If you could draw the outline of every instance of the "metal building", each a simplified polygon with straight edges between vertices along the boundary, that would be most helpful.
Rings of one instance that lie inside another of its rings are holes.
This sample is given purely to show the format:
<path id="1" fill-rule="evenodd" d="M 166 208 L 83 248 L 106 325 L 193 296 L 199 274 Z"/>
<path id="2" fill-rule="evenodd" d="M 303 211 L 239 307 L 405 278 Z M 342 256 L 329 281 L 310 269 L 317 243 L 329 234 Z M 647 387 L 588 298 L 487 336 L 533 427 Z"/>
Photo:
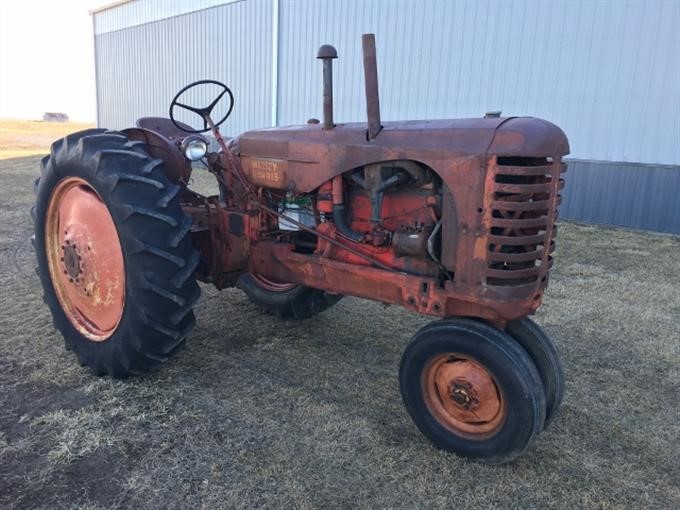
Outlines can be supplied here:
<path id="1" fill-rule="evenodd" d="M 188 82 L 209 77 L 225 82 L 235 91 L 236 109 L 222 130 L 229 135 L 260 127 L 303 123 L 311 117 L 321 118 L 321 68 L 315 57 L 319 45 L 330 42 L 339 50 L 335 68 L 335 114 L 336 122 L 365 120 L 360 34 L 374 32 L 377 40 L 382 116 L 384 120 L 473 117 L 498 109 L 505 115 L 529 115 L 545 118 L 559 125 L 570 138 L 572 152 L 561 216 L 566 218 L 680 234 L 680 1 L 621 1 L 333 0 L 128 0 L 94 11 L 98 125 L 117 129 L 132 125 L 138 116 L 167 115 L 167 107 L 175 92 Z"/>

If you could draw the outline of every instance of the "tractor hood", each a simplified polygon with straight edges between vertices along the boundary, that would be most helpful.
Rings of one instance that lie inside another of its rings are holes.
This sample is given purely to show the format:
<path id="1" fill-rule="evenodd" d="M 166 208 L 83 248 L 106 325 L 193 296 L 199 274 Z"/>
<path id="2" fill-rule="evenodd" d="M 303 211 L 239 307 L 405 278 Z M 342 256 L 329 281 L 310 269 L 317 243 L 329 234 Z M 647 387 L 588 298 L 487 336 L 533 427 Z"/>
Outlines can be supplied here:
<path id="1" fill-rule="evenodd" d="M 568 139 L 557 126 L 541 119 L 527 117 L 485 118 L 474 119 L 385 122 L 377 137 L 369 142 L 365 123 L 337 124 L 333 129 L 325 130 L 318 124 L 257 130 L 244 133 L 236 140 L 244 169 L 255 184 L 269 187 L 284 188 L 297 192 L 309 192 L 336 175 L 367 164 L 391 160 L 410 160 L 422 162 L 437 171 L 453 159 L 476 157 L 484 160 L 490 155 L 541 157 L 561 157 L 569 153 Z"/>

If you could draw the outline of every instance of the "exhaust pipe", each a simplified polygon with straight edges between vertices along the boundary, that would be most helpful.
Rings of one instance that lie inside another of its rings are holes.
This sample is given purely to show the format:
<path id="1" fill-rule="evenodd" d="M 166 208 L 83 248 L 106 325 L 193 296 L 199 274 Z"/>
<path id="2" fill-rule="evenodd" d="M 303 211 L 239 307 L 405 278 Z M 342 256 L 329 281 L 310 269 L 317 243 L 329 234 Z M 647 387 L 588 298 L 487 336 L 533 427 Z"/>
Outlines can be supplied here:
<path id="1" fill-rule="evenodd" d="M 324 45 L 319 48 L 317 55 L 317 59 L 323 59 L 323 129 L 328 130 L 333 129 L 334 125 L 333 120 L 333 89 L 332 66 L 332 60 L 337 58 L 337 51 L 332 45 Z"/>
<path id="2" fill-rule="evenodd" d="M 368 141 L 376 138 L 382 128 L 381 124 L 380 115 L 378 80 L 376 51 L 375 34 L 362 34 L 363 59 L 364 63 L 365 85 L 368 126 Z"/>

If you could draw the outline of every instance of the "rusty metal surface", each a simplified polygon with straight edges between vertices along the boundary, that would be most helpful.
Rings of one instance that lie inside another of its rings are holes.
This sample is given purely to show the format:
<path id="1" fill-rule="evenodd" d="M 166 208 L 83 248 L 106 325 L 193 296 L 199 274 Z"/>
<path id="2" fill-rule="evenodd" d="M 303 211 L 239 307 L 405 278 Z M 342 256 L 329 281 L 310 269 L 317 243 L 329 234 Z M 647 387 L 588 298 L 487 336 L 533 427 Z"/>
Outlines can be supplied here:
<path id="1" fill-rule="evenodd" d="M 332 223 L 324 223 L 313 229 L 297 224 L 304 230 L 311 230 L 317 237 L 317 249 L 313 255 L 293 252 L 290 244 L 261 240 L 259 233 L 271 228 L 262 216 L 245 238 L 231 237 L 228 225 L 217 234 L 223 239 L 229 236 L 229 250 L 222 250 L 221 262 L 224 273 L 246 270 L 278 282 L 290 282 L 339 293 L 364 297 L 400 305 L 424 314 L 443 317 L 459 315 L 481 317 L 500 325 L 534 312 L 540 305 L 552 260 L 555 211 L 559 201 L 561 157 L 569 148 L 563 132 L 548 122 L 533 118 L 481 119 L 387 123 L 377 138 L 368 142 L 363 124 L 344 125 L 328 131 L 313 125 L 257 131 L 244 134 L 238 140 L 240 158 L 227 149 L 222 158 L 225 170 L 219 179 L 230 179 L 229 167 L 235 167 L 233 174 L 255 185 L 299 193 L 321 187 L 320 203 L 340 196 L 328 197 L 328 181 L 336 181 L 344 171 L 380 161 L 417 161 L 441 177 L 442 264 L 454 277 L 442 286 L 437 277 L 439 269 L 431 257 L 401 256 L 391 247 L 379 243 L 343 241 Z M 397 218 L 391 228 L 398 231 L 399 215 L 423 225 L 426 230 L 433 230 L 437 215 L 419 216 L 412 211 L 423 210 L 440 199 L 396 194 L 383 204 L 389 216 Z M 348 207 L 351 211 L 351 229 L 364 230 L 372 223 L 369 197 L 355 190 L 348 194 Z M 277 218 L 280 214 L 257 200 L 254 190 L 246 190 L 255 200 L 251 206 Z"/>
<path id="2" fill-rule="evenodd" d="M 108 339 L 115 330 L 122 318 L 125 301 L 125 267 L 122 249 L 115 224 L 107 207 L 95 190 L 84 180 L 78 177 L 69 177 L 60 181 L 55 188 L 50 199 L 46 216 L 45 235 L 49 275 L 61 307 L 74 328 L 90 341 L 102 342 Z"/>
<path id="3" fill-rule="evenodd" d="M 417 265 L 417 257 L 407 257 L 408 264 L 399 266 L 391 251 L 363 245 L 361 249 L 388 266 L 381 271 L 370 266 L 370 260 L 362 260 L 334 246 L 325 246 L 320 242 L 317 256 L 295 254 L 286 245 L 255 242 L 252 246 L 251 270 L 280 281 L 288 281 L 336 292 L 374 299 L 403 306 L 425 314 L 443 317 L 459 315 L 481 317 L 501 325 L 506 321 L 526 316 L 538 308 L 546 285 L 553 247 L 555 209 L 559 201 L 558 193 L 563 183 L 559 176 L 565 167 L 557 156 L 549 165 L 547 160 L 528 159 L 499 166 L 496 157 L 491 157 L 488 172 L 477 172 L 483 177 L 479 180 L 469 179 L 476 174 L 468 171 L 468 189 L 471 202 L 481 197 L 482 207 L 473 210 L 471 214 L 477 218 L 473 226 L 462 221 L 458 238 L 444 236 L 443 246 L 450 246 L 456 254 L 455 278 L 441 286 L 435 277 L 435 269 Z M 355 197 L 351 201 L 367 216 L 368 204 Z M 395 206 L 407 204 L 415 198 L 395 197 Z M 509 177 L 520 180 L 516 183 L 496 182 L 507 172 Z M 324 223 L 324 237 L 333 237 L 332 227 Z"/>
<path id="4" fill-rule="evenodd" d="M 241 165 L 252 183 L 258 186 L 279 189 L 287 189 L 288 183 L 286 179 L 288 172 L 288 161 L 284 159 L 258 158 L 243 156 L 241 158 Z"/>
<path id="5" fill-rule="evenodd" d="M 176 121 L 177 125 L 170 119 L 165 117 L 142 117 L 137 120 L 136 127 L 153 131 L 162 135 L 172 141 L 176 142 L 191 134 L 194 128 L 182 122 Z M 207 142 L 204 136 L 200 138 Z M 184 130 L 179 128 L 187 128 Z"/>
<path id="6" fill-rule="evenodd" d="M 459 284 L 480 293 L 485 287 L 488 267 L 486 252 L 491 225 L 489 221 L 493 193 L 513 191 L 512 184 L 500 184 L 494 189 L 490 186 L 488 166 L 494 155 L 509 157 L 517 156 L 550 157 L 557 161 L 569 150 L 567 139 L 562 131 L 551 123 L 536 118 L 488 118 L 480 119 L 393 122 L 385 124 L 379 136 L 370 142 L 366 140 L 364 124 L 337 125 L 332 131 L 325 131 L 316 125 L 264 130 L 246 133 L 239 138 L 240 154 L 248 161 L 287 161 L 286 165 L 272 165 L 268 181 L 282 183 L 281 188 L 298 192 L 308 192 L 345 171 L 379 161 L 401 159 L 421 162 L 441 177 L 445 188 L 444 196 L 443 255 L 445 266 L 457 274 Z M 551 189 L 548 183 L 537 183 L 531 190 L 537 193 Z M 246 167 L 250 180 L 257 175 Z M 557 200 L 556 190 L 551 196 Z M 531 293 L 527 287 L 526 299 Z"/>
<path id="7" fill-rule="evenodd" d="M 560 197 L 559 193 L 564 184 L 561 174 L 567 167 L 558 159 L 551 163 L 543 158 L 525 158 L 518 162 L 501 158 L 493 158 L 486 178 L 487 200 L 483 222 L 490 234 L 487 249 L 488 268 L 486 272 L 487 283 L 509 285 L 534 282 L 547 283 L 547 275 L 552 263 L 551 254 L 554 250 L 555 216 Z"/>
<path id="8" fill-rule="evenodd" d="M 375 36 L 375 34 L 363 34 L 362 39 L 363 57 L 365 81 L 365 86 L 366 102 L 368 125 L 368 141 L 372 140 L 376 138 L 381 129 L 379 94 Z"/>
<path id="9" fill-rule="evenodd" d="M 137 127 L 125 129 L 121 131 L 131 140 L 144 142 L 149 153 L 152 157 L 163 160 L 166 174 L 171 181 L 175 183 L 187 181 L 191 173 L 191 164 L 184 156 L 179 149 L 180 138 L 174 139 L 169 138 L 162 134 L 146 128 Z M 177 130 L 176 127 L 174 130 L 176 135 Z M 168 134 L 168 129 L 164 131 Z M 158 119 L 153 118 L 154 121 Z"/>
<path id="10" fill-rule="evenodd" d="M 444 267 L 451 269 L 457 267 L 458 241 L 462 229 L 458 220 L 458 216 L 453 196 L 448 186 L 442 186 L 442 212 L 441 219 L 442 231 L 447 234 L 442 235 L 440 260 Z M 474 172 L 474 166 L 470 169 Z M 479 214 L 479 207 L 476 212 Z M 474 165 L 474 161 L 469 161 Z M 466 231 L 468 226 L 465 226 Z"/>
<path id="11" fill-rule="evenodd" d="M 508 412 L 507 405 L 491 373 L 479 363 L 460 354 L 451 352 L 438 355 L 430 360 L 423 371 L 423 387 L 426 404 L 433 415 L 442 425 L 455 433 L 471 435 L 478 438 L 490 435 L 500 427 Z"/>
<path id="12" fill-rule="evenodd" d="M 300 284 L 337 293 L 372 299 L 388 304 L 397 304 L 415 312 L 437 317 L 470 316 L 482 318 L 503 326 L 506 321 L 522 318 L 534 312 L 541 302 L 516 296 L 509 292 L 504 295 L 498 293 L 470 292 L 453 282 L 446 282 L 443 289 L 436 278 L 408 274 L 404 272 L 386 270 L 353 263 L 342 262 L 319 256 L 296 253 L 287 245 L 270 241 L 251 242 L 249 271 L 258 273 L 273 280 Z"/>
<path id="13" fill-rule="evenodd" d="M 241 156 L 288 161 L 288 165 L 278 178 L 296 192 L 309 192 L 334 176 L 351 169 L 377 162 L 400 159 L 422 162 L 434 170 L 449 184 L 450 167 L 458 160 L 473 157 L 484 159 L 486 155 L 523 156 L 562 156 L 570 152 L 566 136 L 558 127 L 544 120 L 532 118 L 480 118 L 476 119 L 385 122 L 379 136 L 370 142 L 366 138 L 366 125 L 362 123 L 338 125 L 333 130 L 323 130 L 319 125 L 306 125 L 251 131 L 237 137 Z"/>

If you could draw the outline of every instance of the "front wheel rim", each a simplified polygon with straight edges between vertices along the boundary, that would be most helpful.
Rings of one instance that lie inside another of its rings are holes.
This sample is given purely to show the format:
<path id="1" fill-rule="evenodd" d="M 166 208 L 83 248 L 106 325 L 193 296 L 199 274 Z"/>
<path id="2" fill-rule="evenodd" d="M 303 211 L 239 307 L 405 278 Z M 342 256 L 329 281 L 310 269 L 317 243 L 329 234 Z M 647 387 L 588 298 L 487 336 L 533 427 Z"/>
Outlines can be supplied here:
<path id="1" fill-rule="evenodd" d="M 496 433 L 502 425 L 507 414 L 506 403 L 496 381 L 488 369 L 475 360 L 457 353 L 443 353 L 432 358 L 425 367 L 422 384 L 424 397 L 427 408 L 437 421 L 453 433 L 475 439 L 484 439 Z"/>
<path id="2" fill-rule="evenodd" d="M 113 334 L 121 320 L 125 301 L 125 269 L 122 249 L 115 224 L 106 205 L 94 188 L 83 179 L 69 176 L 58 183 L 52 193 L 47 207 L 45 229 L 45 247 L 50 278 L 61 308 L 72 326 L 87 339 L 94 342 L 104 342 Z"/>

